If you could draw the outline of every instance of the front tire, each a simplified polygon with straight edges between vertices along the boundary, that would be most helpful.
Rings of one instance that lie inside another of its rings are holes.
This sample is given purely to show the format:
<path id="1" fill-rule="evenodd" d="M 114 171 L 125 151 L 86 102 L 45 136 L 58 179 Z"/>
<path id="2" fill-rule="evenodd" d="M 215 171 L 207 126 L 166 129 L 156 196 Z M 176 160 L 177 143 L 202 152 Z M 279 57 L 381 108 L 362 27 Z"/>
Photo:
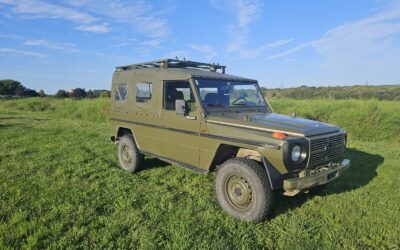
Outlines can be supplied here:
<path id="1" fill-rule="evenodd" d="M 257 162 L 253 160 L 245 158 L 234 158 L 228 160 L 221 165 L 218 170 L 215 185 L 216 196 L 221 207 L 229 214 L 239 219 L 253 223 L 258 222 L 266 218 L 270 213 L 273 206 L 273 192 L 269 183 L 267 174 L 264 168 Z"/>
<path id="2" fill-rule="evenodd" d="M 123 169 L 130 172 L 136 172 L 142 167 L 144 159 L 144 155 L 140 153 L 140 152 L 136 145 L 134 138 L 131 134 L 127 134 L 127 135 L 122 136 L 118 143 L 118 155 L 120 166 Z"/>

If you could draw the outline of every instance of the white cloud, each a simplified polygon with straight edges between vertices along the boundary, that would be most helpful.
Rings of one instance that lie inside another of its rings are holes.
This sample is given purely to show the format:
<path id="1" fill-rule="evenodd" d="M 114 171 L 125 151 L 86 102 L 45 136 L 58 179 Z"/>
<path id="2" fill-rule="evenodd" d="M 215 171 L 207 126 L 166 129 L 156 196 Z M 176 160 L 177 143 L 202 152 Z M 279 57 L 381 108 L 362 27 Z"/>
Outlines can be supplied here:
<path id="1" fill-rule="evenodd" d="M 370 16 L 362 19 L 339 26 L 329 31 L 313 43 L 313 48 L 324 60 L 322 67 L 329 75 L 338 79 L 337 81 L 346 81 L 349 77 L 359 82 L 369 81 L 379 83 L 398 83 L 400 79 L 399 73 L 400 57 L 400 2 L 396 4 L 390 5 L 385 9 Z"/>
<path id="2" fill-rule="evenodd" d="M 399 51 L 400 31 L 400 4 L 395 4 L 390 6 L 382 11 L 356 21 L 351 22 L 336 27 L 328 31 L 319 38 L 315 40 L 301 44 L 278 54 L 267 57 L 266 60 L 271 60 L 281 58 L 290 55 L 307 47 L 311 47 L 324 58 L 327 63 L 341 67 L 345 64 L 353 65 L 358 67 L 370 61 L 376 60 L 379 58 L 390 56 Z"/>
<path id="3" fill-rule="evenodd" d="M 400 55 L 400 3 L 396 2 L 389 5 L 377 12 L 371 13 L 366 17 L 330 29 L 319 38 L 311 41 L 300 44 L 290 49 L 274 55 L 267 57 L 266 60 L 272 60 L 280 58 L 284 58 L 306 48 L 313 49 L 322 59 L 318 73 L 321 81 L 326 82 L 344 82 L 348 84 L 362 83 L 366 81 L 374 82 L 375 84 L 390 83 L 398 83 L 400 79 L 399 75 Z"/>
<path id="4" fill-rule="evenodd" d="M 143 45 L 147 47 L 149 47 L 158 48 L 160 45 L 164 40 L 165 39 L 161 39 L 155 38 L 157 39 L 154 39 L 140 43 Z"/>
<path id="5" fill-rule="evenodd" d="M 193 44 L 189 46 L 192 48 L 192 49 L 201 53 L 204 54 L 207 59 L 211 59 L 215 57 L 217 54 L 214 49 L 210 46 L 204 45 Z"/>
<path id="6" fill-rule="evenodd" d="M 24 45 L 40 47 L 48 48 L 51 49 L 68 51 L 72 52 L 76 52 L 79 51 L 75 48 L 74 44 L 68 43 L 53 43 L 43 39 L 39 39 L 37 40 L 29 40 L 25 42 L 24 41 Z"/>
<path id="7" fill-rule="evenodd" d="M 106 33 L 110 31 L 107 24 L 99 24 L 101 25 L 95 24 L 97 25 L 81 25 L 76 27 L 77 30 L 92 32 L 97 33 Z"/>
<path id="8" fill-rule="evenodd" d="M 359 57 L 369 58 L 374 55 L 379 56 L 380 53 L 390 52 L 390 48 L 399 48 L 400 22 L 400 4 L 393 5 L 383 11 L 369 17 L 364 18 L 357 21 L 348 23 L 337 27 L 327 32 L 319 39 L 313 42 L 314 49 L 324 57 L 330 61 L 334 61 L 338 59 L 345 59 L 352 60 L 356 54 Z"/>
<path id="9" fill-rule="evenodd" d="M 23 50 L 19 50 L 11 48 L 0 48 L 0 53 L 3 53 L 12 54 L 26 56 L 30 57 L 43 58 L 47 57 L 47 55 L 45 54 L 40 53 L 36 52 Z"/>
<path id="10" fill-rule="evenodd" d="M 94 23 L 99 22 L 99 18 L 93 16 L 87 13 L 81 12 L 74 9 L 54 4 L 51 4 L 43 1 L 37 0 L 11 1 L 12 0 L 0 0 L 0 4 L 12 5 L 11 9 L 13 13 L 19 14 L 30 15 L 31 18 L 38 18 L 49 19 L 53 18 L 64 19 L 72 22 L 78 24 L 78 28 L 87 26 L 88 27 L 92 27 L 92 29 L 87 29 L 86 31 L 100 32 L 98 31 L 107 32 L 106 28 L 100 29 L 99 27 L 93 28 L 100 25 Z"/>
<path id="11" fill-rule="evenodd" d="M 50 4 L 42 1 L 34 0 L 16 1 L 4 0 L 0 0 L 0 4 L 7 4 L 13 6 L 12 10 L 14 13 L 27 14 L 32 14 L 39 15 L 35 17 L 52 18 L 61 18 L 77 22 L 84 23 L 89 23 L 93 22 L 97 20 L 96 18 L 88 14 L 79 12 L 70 8 L 59 6 L 54 4 Z"/>
<path id="12" fill-rule="evenodd" d="M 22 37 L 14 34 L 0 34 L 0 38 L 7 39 L 17 40 L 21 40 L 25 38 Z"/>
<path id="13" fill-rule="evenodd" d="M 159 17 L 159 12 L 150 2 L 143 0 L 137 0 L 128 2 L 124 2 L 116 0 L 89 0 L 83 1 L 69 0 L 68 3 L 72 5 L 86 10 L 93 13 L 110 18 L 114 21 L 128 24 L 135 29 L 135 31 L 145 34 L 153 38 L 161 38 L 166 37 L 169 33 L 169 27 L 166 19 Z"/>
<path id="14" fill-rule="evenodd" d="M 264 46 L 269 47 L 277 47 L 285 45 L 293 41 L 293 38 L 289 38 L 291 39 L 279 40 L 278 40 L 274 42 L 270 43 Z"/>
<path id="15" fill-rule="evenodd" d="M 230 53 L 233 52 L 239 51 L 241 49 L 246 45 L 247 41 L 247 35 L 243 34 L 248 32 L 244 31 L 241 31 L 240 30 L 241 34 L 237 34 L 230 42 L 227 46 L 226 49 L 226 51 Z"/>
<path id="16" fill-rule="evenodd" d="M 291 39 L 279 40 L 266 44 L 255 49 L 251 49 L 243 50 L 239 51 L 240 55 L 245 58 L 250 58 L 258 56 L 258 55 L 264 51 L 269 48 L 274 48 L 278 47 L 283 46 L 293 41 L 292 37 Z"/>
<path id="17" fill-rule="evenodd" d="M 285 57 L 296 52 L 301 50 L 307 47 L 308 47 L 314 43 L 312 42 L 306 42 L 308 43 L 304 43 L 292 48 L 278 54 L 273 55 L 266 58 L 264 59 L 267 60 L 271 60 L 280 58 Z"/>
<path id="18" fill-rule="evenodd" d="M 237 15 L 239 27 L 244 28 L 246 28 L 249 24 L 253 22 L 259 17 L 260 13 L 260 3 L 259 1 L 245 0 L 236 0 L 235 2 L 237 6 Z"/>
<path id="19" fill-rule="evenodd" d="M 247 44 L 248 36 L 248 26 L 259 18 L 261 13 L 261 9 L 262 3 L 258 0 L 211 0 L 210 4 L 215 8 L 223 10 L 227 10 L 233 14 L 236 18 L 236 22 L 229 27 L 231 39 L 226 48 L 226 51 L 230 53 L 239 51 Z"/>

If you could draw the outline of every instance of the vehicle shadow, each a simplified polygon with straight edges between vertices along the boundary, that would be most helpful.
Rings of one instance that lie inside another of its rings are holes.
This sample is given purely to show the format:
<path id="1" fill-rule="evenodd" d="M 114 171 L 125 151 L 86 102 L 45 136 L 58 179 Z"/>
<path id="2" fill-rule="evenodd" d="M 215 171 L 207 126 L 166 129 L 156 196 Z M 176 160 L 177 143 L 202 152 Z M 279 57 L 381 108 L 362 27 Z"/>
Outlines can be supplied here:
<path id="1" fill-rule="evenodd" d="M 0 122 L 0 128 L 14 127 L 13 126 L 13 124 L 1 124 Z"/>
<path id="2" fill-rule="evenodd" d="M 148 170 L 153 169 L 154 169 L 167 166 L 171 164 L 164 161 L 160 160 L 157 158 L 148 157 L 146 156 L 144 161 L 144 165 L 143 168 L 138 171 L 139 172 Z"/>
<path id="3" fill-rule="evenodd" d="M 3 120 L 21 120 L 21 119 L 37 121 L 46 121 L 51 119 L 45 118 L 30 117 L 20 116 L 3 116 L 5 117 L 0 117 L 0 121 Z"/>
<path id="4" fill-rule="evenodd" d="M 344 157 L 351 160 L 351 167 L 346 171 L 337 179 L 328 184 L 325 189 L 318 194 L 314 195 L 304 193 L 293 197 L 287 197 L 277 193 L 275 209 L 271 216 L 272 218 L 293 209 L 299 207 L 307 201 L 316 196 L 326 196 L 334 194 L 337 194 L 354 190 L 366 185 L 377 176 L 377 168 L 384 162 L 384 158 L 380 155 L 376 155 L 354 149 L 348 148 L 345 153 Z"/>

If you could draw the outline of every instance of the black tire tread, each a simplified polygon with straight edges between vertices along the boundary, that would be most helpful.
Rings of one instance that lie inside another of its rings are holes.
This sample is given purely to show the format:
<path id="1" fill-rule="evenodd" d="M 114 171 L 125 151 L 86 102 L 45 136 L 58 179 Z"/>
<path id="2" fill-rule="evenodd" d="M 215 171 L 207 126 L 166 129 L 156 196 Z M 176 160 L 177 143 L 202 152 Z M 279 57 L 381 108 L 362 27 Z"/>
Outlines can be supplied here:
<path id="1" fill-rule="evenodd" d="M 131 134 L 126 134 L 121 137 L 120 141 L 123 140 L 129 140 L 132 144 L 133 151 L 134 157 L 134 164 L 132 164 L 132 168 L 130 169 L 126 169 L 122 167 L 122 163 L 120 158 L 119 160 L 121 168 L 127 171 L 133 172 L 137 172 L 143 166 L 144 160 L 144 156 L 140 151 L 137 146 L 133 135 Z M 118 147 L 118 154 L 120 154 L 120 150 Z"/>
<path id="2" fill-rule="evenodd" d="M 230 214 L 235 217 L 246 221 L 255 223 L 265 219 L 270 215 L 274 202 L 274 194 L 271 188 L 268 177 L 266 171 L 260 163 L 254 160 L 246 158 L 232 158 L 223 163 L 218 169 L 216 181 L 215 185 L 217 197 L 219 203 L 222 208 Z M 261 194 L 265 198 L 262 203 L 259 209 L 250 215 L 248 214 L 244 216 L 239 213 L 241 212 L 236 213 L 229 209 L 227 210 L 224 203 L 224 197 L 220 197 L 221 193 L 217 190 L 218 188 L 218 175 L 225 171 L 229 171 L 233 164 L 242 168 L 246 168 L 250 171 L 254 173 L 258 180 L 254 181 L 260 186 Z"/>

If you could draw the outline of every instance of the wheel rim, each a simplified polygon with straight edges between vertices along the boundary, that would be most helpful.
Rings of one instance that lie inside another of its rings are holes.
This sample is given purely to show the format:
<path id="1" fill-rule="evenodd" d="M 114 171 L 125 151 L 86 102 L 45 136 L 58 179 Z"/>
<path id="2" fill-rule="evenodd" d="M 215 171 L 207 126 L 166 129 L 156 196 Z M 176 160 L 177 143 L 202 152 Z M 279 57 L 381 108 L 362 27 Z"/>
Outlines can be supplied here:
<path id="1" fill-rule="evenodd" d="M 130 145 L 125 144 L 123 146 L 122 144 L 121 157 L 121 158 L 124 164 L 130 164 L 132 161 L 132 152 L 129 146 Z"/>
<path id="2" fill-rule="evenodd" d="M 225 195 L 227 196 L 228 200 L 232 206 L 239 210 L 247 210 L 249 209 L 253 199 L 251 187 L 247 180 L 242 177 L 237 176 L 233 175 L 235 176 L 230 176 L 227 180 L 225 186 Z"/>

